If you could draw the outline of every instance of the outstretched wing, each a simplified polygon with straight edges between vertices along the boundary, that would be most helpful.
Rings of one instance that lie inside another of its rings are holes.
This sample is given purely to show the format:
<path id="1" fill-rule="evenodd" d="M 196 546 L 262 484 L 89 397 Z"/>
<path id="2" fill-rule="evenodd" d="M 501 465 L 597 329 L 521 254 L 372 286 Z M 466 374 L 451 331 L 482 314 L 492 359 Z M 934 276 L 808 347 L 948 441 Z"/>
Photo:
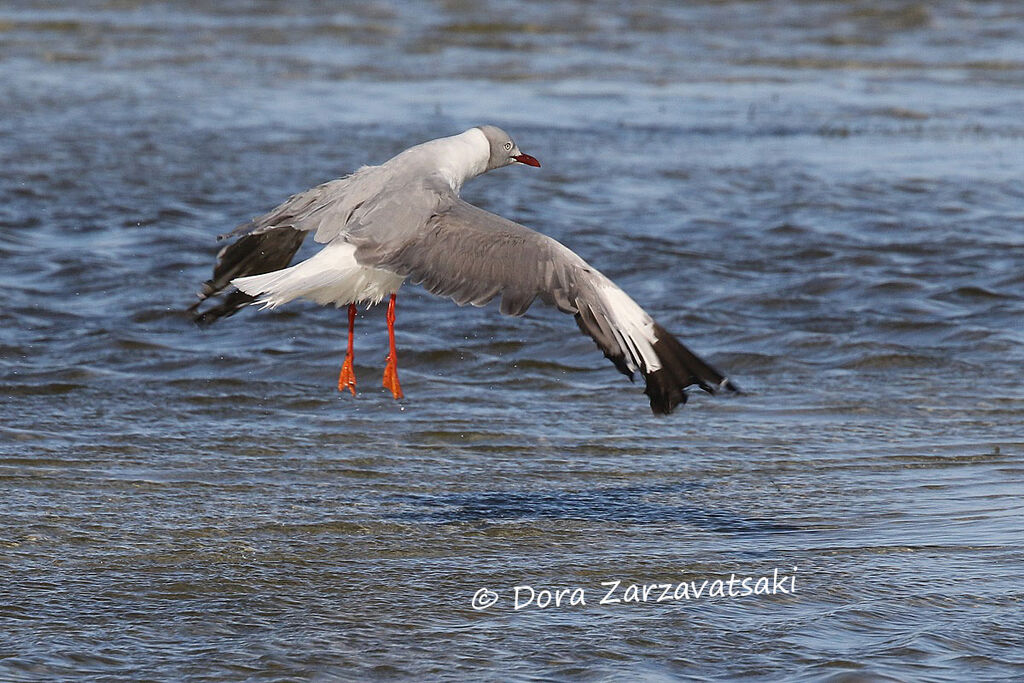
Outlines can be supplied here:
<path id="1" fill-rule="evenodd" d="M 356 258 L 362 264 L 389 269 L 437 295 L 450 297 L 458 304 L 484 305 L 500 294 L 502 314 L 521 316 L 536 298 L 574 316 L 580 329 L 591 337 L 620 371 L 632 379 L 638 370 L 644 378 L 653 413 L 666 415 L 686 399 L 685 388 L 694 384 L 711 393 L 721 388 L 736 391 L 735 386 L 721 373 L 689 350 L 657 323 L 615 284 L 558 241 L 467 203 L 449 195 L 421 229 L 401 240 L 381 241 L 368 234 L 350 234 L 348 239 L 357 245 Z"/>

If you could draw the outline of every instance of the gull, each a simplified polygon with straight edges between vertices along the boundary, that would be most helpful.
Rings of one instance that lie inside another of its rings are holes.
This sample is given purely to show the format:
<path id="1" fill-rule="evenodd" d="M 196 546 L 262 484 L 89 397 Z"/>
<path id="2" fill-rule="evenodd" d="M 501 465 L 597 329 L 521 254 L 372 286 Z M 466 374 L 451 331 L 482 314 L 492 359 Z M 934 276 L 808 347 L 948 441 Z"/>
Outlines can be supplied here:
<path id="1" fill-rule="evenodd" d="M 223 236 L 238 238 L 219 251 L 211 280 L 206 281 L 189 311 L 198 324 L 210 323 L 253 303 L 272 309 L 298 298 L 348 309 L 348 344 L 337 387 L 355 394 L 353 335 L 357 304 L 375 305 L 388 297 L 387 324 L 389 347 L 382 383 L 397 400 L 404 396 L 398 379 L 394 322 L 397 291 L 406 280 L 461 305 L 483 306 L 500 295 L 500 313 L 521 317 L 537 298 L 570 315 L 618 370 L 633 380 L 638 372 L 644 377 L 652 412 L 664 416 L 687 399 L 686 389 L 694 385 L 707 392 L 738 391 L 733 382 L 678 341 L 612 281 L 558 241 L 460 199 L 462 184 L 486 172 L 515 164 L 540 167 L 538 159 L 522 152 L 507 132 L 493 125 L 481 125 L 457 134 L 413 146 L 380 165 L 364 166 L 351 174 L 294 195 L 275 208 Z M 308 233 L 324 247 L 307 260 L 288 266 Z M 211 297 L 221 297 L 220 302 L 200 312 L 200 305 Z"/>

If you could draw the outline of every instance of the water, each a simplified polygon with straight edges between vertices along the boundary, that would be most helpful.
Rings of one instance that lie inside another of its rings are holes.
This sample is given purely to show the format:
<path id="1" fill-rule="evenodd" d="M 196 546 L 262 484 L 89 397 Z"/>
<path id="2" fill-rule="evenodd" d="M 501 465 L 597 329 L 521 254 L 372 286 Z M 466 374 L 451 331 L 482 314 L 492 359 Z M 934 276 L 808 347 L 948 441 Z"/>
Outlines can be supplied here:
<path id="1" fill-rule="evenodd" d="M 0 9 L 0 369 L 4 389 L 0 403 L 0 679 L 93 679 L 588 678 L 998 679 L 1024 677 L 1021 617 L 1024 311 L 1024 12 L 1016 2 L 651 3 L 624 11 L 615 3 L 362 5 L 207 3 L 168 5 L 123 1 L 51 9 L 49 3 L 11 2 Z M 201 331 L 182 313 L 211 267 L 217 235 L 303 189 L 432 138 L 486 122 L 505 126 L 544 168 L 506 168 L 470 183 L 467 199 L 561 239 L 619 283 L 669 329 L 735 378 L 747 393 L 731 399 L 695 395 L 682 412 L 661 420 L 565 316 L 537 307 L 521 320 L 436 299 L 409 287 L 399 299 L 398 342 L 405 401 L 396 404 L 379 384 L 386 348 L 382 308 L 361 315 L 356 328 L 358 399 L 333 390 L 343 353 L 345 313 L 299 303 L 277 313 L 246 312 Z M 647 585 L 772 575 L 794 575 L 795 593 L 600 605 L 605 581 Z M 514 587 L 585 589 L 586 606 L 514 609 Z M 478 612 L 470 602 L 480 588 L 498 592 L 499 603 Z"/>

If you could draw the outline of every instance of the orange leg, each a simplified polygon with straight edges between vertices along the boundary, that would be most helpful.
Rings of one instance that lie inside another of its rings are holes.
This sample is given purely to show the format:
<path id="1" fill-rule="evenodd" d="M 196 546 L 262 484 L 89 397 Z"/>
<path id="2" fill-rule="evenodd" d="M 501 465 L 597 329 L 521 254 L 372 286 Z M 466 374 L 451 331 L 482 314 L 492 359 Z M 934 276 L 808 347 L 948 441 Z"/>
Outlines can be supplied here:
<path id="1" fill-rule="evenodd" d="M 387 314 L 387 319 L 389 339 L 389 354 L 387 358 L 382 384 L 391 391 L 395 399 L 401 399 L 403 395 L 399 382 L 397 374 L 397 358 L 394 331 L 396 295 L 392 294 L 390 297 Z"/>
<path id="2" fill-rule="evenodd" d="M 354 351 L 353 347 L 354 325 L 356 314 L 356 307 L 353 302 L 348 309 L 348 320 L 349 324 L 347 353 L 338 380 L 338 390 L 343 392 L 346 388 L 355 396 L 356 394 L 356 379 L 354 374 L 353 365 Z"/>

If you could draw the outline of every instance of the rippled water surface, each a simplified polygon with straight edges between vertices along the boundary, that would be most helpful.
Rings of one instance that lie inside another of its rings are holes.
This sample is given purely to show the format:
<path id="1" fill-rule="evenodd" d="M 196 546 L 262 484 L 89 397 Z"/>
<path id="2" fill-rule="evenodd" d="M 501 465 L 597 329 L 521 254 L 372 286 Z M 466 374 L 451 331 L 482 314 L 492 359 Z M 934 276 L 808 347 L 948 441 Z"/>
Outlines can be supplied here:
<path id="1" fill-rule="evenodd" d="M 534 679 L 741 678 L 969 680 L 1024 678 L 1022 483 L 1024 443 L 1024 11 L 1018 2 L 857 2 L 569 3 L 439 2 L 419 5 L 207 2 L 157 4 L 118 0 L 69 5 L 13 1 L 0 8 L 0 591 L 0 680 L 52 680 L 77 676 L 170 680 L 432 678 Z M 357 399 L 334 391 L 346 331 L 344 312 L 298 303 L 274 314 L 249 310 L 202 331 L 183 312 L 212 265 L 217 235 L 299 191 L 423 141 L 487 122 L 505 126 L 544 167 L 502 169 L 467 185 L 465 198 L 557 237 L 613 278 L 660 321 L 741 384 L 742 397 L 694 396 L 683 411 L 661 420 L 564 315 L 537 307 L 519 320 L 433 298 L 410 286 L 399 298 L 398 341 L 405 400 L 398 404 L 378 385 L 386 351 L 383 310 L 360 313 L 356 342 Z M 775 574 L 794 576 L 794 593 L 601 604 L 605 582 L 686 584 Z M 514 608 L 514 587 L 584 589 L 586 605 Z M 499 602 L 476 611 L 471 600 L 486 587 Z"/>

